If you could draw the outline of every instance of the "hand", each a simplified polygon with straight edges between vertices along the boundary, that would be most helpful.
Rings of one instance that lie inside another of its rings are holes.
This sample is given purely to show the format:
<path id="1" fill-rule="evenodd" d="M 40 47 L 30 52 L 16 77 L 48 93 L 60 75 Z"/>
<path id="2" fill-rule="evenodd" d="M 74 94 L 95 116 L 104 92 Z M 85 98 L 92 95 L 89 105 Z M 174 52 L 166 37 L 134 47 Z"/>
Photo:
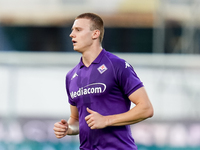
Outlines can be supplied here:
<path id="1" fill-rule="evenodd" d="M 99 129 L 104 128 L 108 125 L 107 124 L 106 116 L 102 116 L 102 115 L 88 108 L 87 109 L 87 110 L 90 114 L 89 115 L 85 117 L 85 119 L 88 125 L 91 129 Z"/>
<path id="2" fill-rule="evenodd" d="M 66 120 L 62 119 L 61 122 L 57 122 L 54 124 L 54 128 L 53 129 L 56 137 L 58 138 L 62 138 L 67 135 L 68 128 L 68 124 Z"/>

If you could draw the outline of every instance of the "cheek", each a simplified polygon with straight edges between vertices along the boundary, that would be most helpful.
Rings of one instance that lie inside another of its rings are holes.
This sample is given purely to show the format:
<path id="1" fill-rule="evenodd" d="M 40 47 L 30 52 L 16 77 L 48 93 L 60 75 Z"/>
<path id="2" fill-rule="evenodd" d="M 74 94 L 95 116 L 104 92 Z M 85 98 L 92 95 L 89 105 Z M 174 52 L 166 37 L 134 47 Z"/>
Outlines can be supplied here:
<path id="1" fill-rule="evenodd" d="M 90 35 L 86 35 L 81 38 L 81 43 L 86 44 L 87 43 L 91 43 L 92 40 L 91 39 Z"/>
<path id="2" fill-rule="evenodd" d="M 81 32 L 83 33 L 79 34 L 80 35 L 76 37 L 78 37 L 78 41 L 80 45 L 87 45 L 91 43 L 92 41 L 92 36 L 91 32 Z"/>
<path id="3" fill-rule="evenodd" d="M 87 41 L 90 41 L 91 42 L 93 38 L 91 34 L 92 33 L 88 33 L 86 37 L 85 37 Z"/>

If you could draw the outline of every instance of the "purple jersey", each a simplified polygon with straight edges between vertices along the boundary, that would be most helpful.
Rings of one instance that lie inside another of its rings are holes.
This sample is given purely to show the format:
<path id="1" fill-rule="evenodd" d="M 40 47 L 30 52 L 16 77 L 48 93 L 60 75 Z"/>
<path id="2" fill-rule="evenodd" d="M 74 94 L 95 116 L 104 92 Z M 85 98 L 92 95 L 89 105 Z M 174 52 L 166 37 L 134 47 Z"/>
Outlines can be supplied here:
<path id="1" fill-rule="evenodd" d="M 131 134 L 130 125 L 122 126 L 116 126 L 108 127 L 101 129 L 97 129 L 91 130 L 86 123 L 85 118 L 89 114 L 86 109 L 87 107 L 103 115 L 111 115 L 118 114 L 126 112 L 130 109 L 131 102 L 128 98 L 128 96 L 138 89 L 143 86 L 143 85 L 139 78 L 138 78 L 131 65 L 124 60 L 108 52 L 103 49 L 99 55 L 92 63 L 89 67 L 84 66 L 81 59 L 81 62 L 70 71 L 69 71 L 66 78 L 66 86 L 67 92 L 69 99 L 69 103 L 74 106 L 78 107 L 79 117 L 79 125 L 80 149 L 85 150 L 136 150 L 137 148 Z"/>

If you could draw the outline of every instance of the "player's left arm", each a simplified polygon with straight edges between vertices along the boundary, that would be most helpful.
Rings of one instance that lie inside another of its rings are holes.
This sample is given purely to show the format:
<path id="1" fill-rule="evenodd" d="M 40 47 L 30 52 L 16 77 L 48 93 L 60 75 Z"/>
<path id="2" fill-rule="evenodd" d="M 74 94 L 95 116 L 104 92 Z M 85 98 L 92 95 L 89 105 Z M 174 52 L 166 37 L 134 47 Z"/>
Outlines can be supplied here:
<path id="1" fill-rule="evenodd" d="M 146 88 L 142 87 L 140 88 L 134 92 L 129 96 L 130 101 L 134 103 L 135 105 L 135 107 L 134 107 L 128 111 L 124 113 L 115 115 L 107 116 L 108 117 L 107 120 L 108 120 L 107 122 L 108 126 L 115 126 L 128 125 L 136 123 L 144 120 L 153 116 L 154 110 L 153 112 L 153 107 L 149 99 L 145 89 Z"/>
<path id="2" fill-rule="evenodd" d="M 85 119 L 88 125 L 91 129 L 98 129 L 103 128 L 107 126 L 120 126 L 133 124 L 144 120 L 148 118 L 153 116 L 153 107 L 149 99 L 145 89 L 144 87 L 141 87 L 130 95 L 129 97 L 130 101 L 134 103 L 135 105 L 135 107 L 124 113 L 114 115 L 104 116 L 103 116 L 97 112 L 94 111 L 87 108 L 87 111 L 91 114 L 87 116 L 86 117 Z"/>

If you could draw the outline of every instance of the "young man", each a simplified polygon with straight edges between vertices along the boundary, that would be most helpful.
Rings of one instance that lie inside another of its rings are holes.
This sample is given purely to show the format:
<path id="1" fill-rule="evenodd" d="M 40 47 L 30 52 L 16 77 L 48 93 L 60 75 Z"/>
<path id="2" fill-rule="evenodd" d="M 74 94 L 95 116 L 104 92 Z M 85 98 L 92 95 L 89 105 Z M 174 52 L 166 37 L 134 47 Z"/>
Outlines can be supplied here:
<path id="1" fill-rule="evenodd" d="M 54 130 L 57 138 L 61 138 L 67 135 L 74 135 L 79 134 L 80 140 L 80 150 L 136 150 L 137 148 L 131 134 L 130 125 L 136 123 L 153 116 L 153 108 L 142 83 L 134 71 L 131 65 L 124 60 L 119 58 L 103 49 L 101 45 L 104 33 L 104 28 L 102 19 L 95 14 L 89 13 L 85 13 L 80 15 L 75 19 L 70 36 L 72 39 L 74 50 L 81 53 L 82 56 L 79 64 L 69 71 L 66 77 L 66 88 L 70 103 L 71 115 L 68 121 L 62 120 L 54 124 Z M 131 103 L 136 104 L 131 110 L 130 107 Z"/>

